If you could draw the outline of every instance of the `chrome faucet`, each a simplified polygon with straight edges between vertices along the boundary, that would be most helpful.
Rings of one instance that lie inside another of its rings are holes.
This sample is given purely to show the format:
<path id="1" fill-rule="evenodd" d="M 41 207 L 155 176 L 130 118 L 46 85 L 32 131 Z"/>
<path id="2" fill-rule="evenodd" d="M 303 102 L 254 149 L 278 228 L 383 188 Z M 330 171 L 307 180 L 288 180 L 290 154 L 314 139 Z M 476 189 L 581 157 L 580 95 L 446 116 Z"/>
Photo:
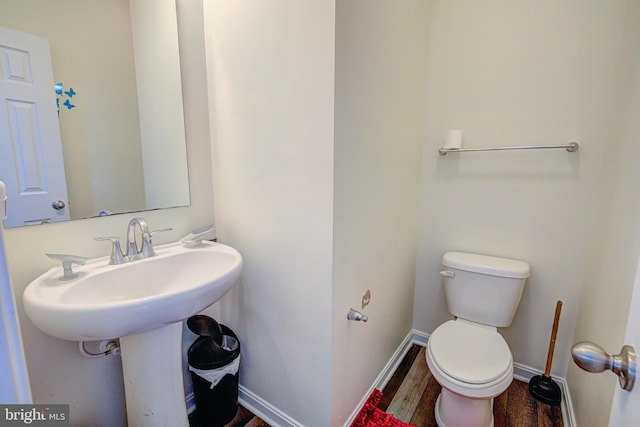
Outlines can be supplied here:
<path id="1" fill-rule="evenodd" d="M 151 235 L 146 220 L 140 217 L 131 218 L 127 228 L 127 238 L 125 258 L 132 260 L 146 258 L 154 255 L 155 253 L 152 244 Z M 140 228 L 141 234 L 142 246 L 139 250 L 136 240 L 136 225 Z"/>
<path id="2" fill-rule="evenodd" d="M 109 264 L 121 264 L 132 261 L 151 257 L 155 255 L 155 251 L 152 242 L 152 236 L 159 232 L 171 231 L 173 228 L 160 229 L 162 230 L 149 231 L 148 225 L 145 219 L 141 217 L 136 217 L 131 219 L 127 227 L 127 232 L 126 253 L 123 255 L 120 245 L 119 239 L 115 237 L 96 237 L 95 240 L 108 240 L 112 242 L 112 251 Z M 136 238 L 136 229 L 140 227 L 141 237 L 141 246 L 139 249 Z"/>

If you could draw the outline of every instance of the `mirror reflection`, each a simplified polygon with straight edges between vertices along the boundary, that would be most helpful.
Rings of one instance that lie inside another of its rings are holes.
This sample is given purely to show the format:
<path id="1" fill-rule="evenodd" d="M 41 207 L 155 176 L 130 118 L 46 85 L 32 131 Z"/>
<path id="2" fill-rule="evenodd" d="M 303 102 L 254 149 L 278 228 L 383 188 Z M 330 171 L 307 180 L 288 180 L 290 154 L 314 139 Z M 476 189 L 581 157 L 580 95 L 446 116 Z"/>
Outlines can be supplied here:
<path id="1" fill-rule="evenodd" d="M 11 227 L 145 210 L 189 205 L 189 193 L 175 0 L 11 0 L 0 2 L 0 177 L 7 185 L 9 200 L 6 227 Z"/>

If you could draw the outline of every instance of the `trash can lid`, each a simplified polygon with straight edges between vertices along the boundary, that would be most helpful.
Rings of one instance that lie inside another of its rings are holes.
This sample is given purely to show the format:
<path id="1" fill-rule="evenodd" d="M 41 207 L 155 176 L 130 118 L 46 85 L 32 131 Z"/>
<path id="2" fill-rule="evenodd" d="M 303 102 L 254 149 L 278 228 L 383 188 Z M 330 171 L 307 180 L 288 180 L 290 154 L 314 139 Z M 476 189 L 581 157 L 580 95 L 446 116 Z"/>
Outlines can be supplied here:
<path id="1" fill-rule="evenodd" d="M 189 365 L 197 369 L 218 369 L 233 362 L 240 354 L 240 342 L 234 332 L 224 325 L 220 325 L 222 333 L 222 339 L 219 345 L 211 336 L 200 336 L 190 347 L 187 353 Z"/>
<path id="2" fill-rule="evenodd" d="M 217 344 L 221 345 L 223 335 L 221 327 L 215 319 L 205 315 L 194 315 L 187 320 L 187 326 L 195 335 L 211 337 Z"/>

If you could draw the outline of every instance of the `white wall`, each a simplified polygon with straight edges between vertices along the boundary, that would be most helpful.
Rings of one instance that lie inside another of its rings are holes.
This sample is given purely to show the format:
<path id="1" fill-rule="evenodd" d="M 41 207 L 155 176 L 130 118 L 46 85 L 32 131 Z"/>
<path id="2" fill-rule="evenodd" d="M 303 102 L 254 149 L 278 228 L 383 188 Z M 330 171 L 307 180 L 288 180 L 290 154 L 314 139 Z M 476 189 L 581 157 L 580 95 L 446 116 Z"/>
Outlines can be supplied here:
<path id="1" fill-rule="evenodd" d="M 421 159 L 424 125 L 423 120 L 427 72 L 426 67 L 429 26 L 430 2 L 421 0 L 398 2 L 393 0 L 383 1 L 352 0 L 336 2 L 336 70 L 335 101 L 333 290 L 332 425 L 343 425 L 412 327 L 412 318 Z M 361 299 L 368 288 L 372 295 L 370 305 L 362 311 L 370 317 L 368 323 L 357 323 L 345 319 L 350 307 L 361 311 Z"/>
<path id="2" fill-rule="evenodd" d="M 573 341 L 593 341 L 612 354 L 618 353 L 624 343 L 624 335 L 632 287 L 634 282 L 640 245 L 640 199 L 638 195 L 640 172 L 637 162 L 640 157 L 640 121 L 640 12 L 640 3 L 630 0 L 626 13 L 624 41 L 616 62 L 618 69 L 615 92 L 616 101 L 604 155 L 603 177 L 600 187 L 600 201 L 597 211 L 597 219 L 589 246 L 591 250 L 584 283 Z M 607 425 L 613 391 L 618 385 L 617 376 L 609 374 L 595 375 L 582 371 L 571 362 L 567 377 L 578 424 L 586 427 Z"/>
<path id="3" fill-rule="evenodd" d="M 534 2 L 434 0 L 429 55 L 425 144 L 424 148 L 418 262 L 414 308 L 414 327 L 430 334 L 447 316 L 439 271 L 442 253 L 450 249 L 523 259 L 530 263 L 532 272 L 512 327 L 502 331 L 512 350 L 515 361 L 542 370 L 544 366 L 556 299 L 564 300 L 553 373 L 562 377 L 566 375 L 582 285 L 585 281 L 591 228 L 597 203 L 597 189 L 609 133 L 616 67 L 623 28 L 626 1 L 573 0 L 562 2 L 547 0 Z M 437 152 L 448 129 L 464 129 L 466 147 L 568 143 L 576 139 L 581 145 L 577 153 L 558 150 L 490 153 L 468 153 L 441 158 Z"/>
<path id="4" fill-rule="evenodd" d="M 241 1 L 205 1 L 205 23 L 210 106 L 214 152 L 214 179 L 216 222 L 219 240 L 238 249 L 244 256 L 242 280 L 221 302 L 221 320 L 236 332 L 243 346 L 240 379 L 241 384 L 303 425 L 311 427 L 330 425 L 331 410 L 331 301 L 333 180 L 334 1 L 277 0 L 266 2 Z"/>
<path id="5" fill-rule="evenodd" d="M 35 403 L 69 403 L 71 407 L 71 425 L 76 426 L 96 425 L 96 420 L 108 420 L 110 426 L 125 426 L 124 396 L 119 358 L 87 359 L 78 354 L 77 343 L 54 339 L 37 330 L 25 317 L 21 302 L 22 292 L 29 282 L 55 264 L 43 254 L 47 252 L 71 253 L 86 256 L 107 255 L 110 249 L 106 244 L 93 241 L 93 236 L 125 236 L 126 225 L 132 215 L 117 216 L 6 230 L 4 235 L 9 268 L 16 298 L 32 389 Z M 174 232 L 158 235 L 154 240 L 157 244 L 178 239 L 194 228 L 212 222 L 213 212 L 209 134 L 206 95 L 202 89 L 205 85 L 202 16 L 202 3 L 198 0 L 179 0 L 179 6 L 184 90 L 191 199 L 191 207 L 159 210 L 142 214 L 154 229 L 173 227 Z"/>

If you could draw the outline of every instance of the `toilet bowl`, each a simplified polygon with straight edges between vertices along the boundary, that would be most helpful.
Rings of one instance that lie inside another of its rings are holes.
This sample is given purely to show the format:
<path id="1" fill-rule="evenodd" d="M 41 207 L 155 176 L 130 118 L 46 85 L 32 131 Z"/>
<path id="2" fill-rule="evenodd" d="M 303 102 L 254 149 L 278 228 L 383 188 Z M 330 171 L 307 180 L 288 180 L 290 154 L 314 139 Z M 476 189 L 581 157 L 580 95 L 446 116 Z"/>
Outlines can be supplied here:
<path id="1" fill-rule="evenodd" d="M 495 328 L 489 327 L 460 319 L 449 321 L 438 327 L 429 337 L 426 354 L 427 363 L 433 376 L 442 387 L 441 394 L 436 402 L 435 413 L 437 423 L 441 427 L 487 427 L 493 425 L 493 398 L 505 391 L 513 380 L 513 361 L 511 353 L 505 341 Z"/>
<path id="2" fill-rule="evenodd" d="M 513 360 L 511 352 L 505 340 L 498 332 L 497 328 L 510 326 L 520 300 L 526 279 L 529 275 L 529 265 L 523 261 L 459 252 L 447 252 L 442 258 L 445 269 L 442 273 L 448 310 L 455 318 L 437 327 L 427 341 L 426 360 L 432 375 L 442 387 L 434 408 L 437 424 L 441 427 L 493 427 L 493 398 L 505 391 L 513 381 Z"/>

